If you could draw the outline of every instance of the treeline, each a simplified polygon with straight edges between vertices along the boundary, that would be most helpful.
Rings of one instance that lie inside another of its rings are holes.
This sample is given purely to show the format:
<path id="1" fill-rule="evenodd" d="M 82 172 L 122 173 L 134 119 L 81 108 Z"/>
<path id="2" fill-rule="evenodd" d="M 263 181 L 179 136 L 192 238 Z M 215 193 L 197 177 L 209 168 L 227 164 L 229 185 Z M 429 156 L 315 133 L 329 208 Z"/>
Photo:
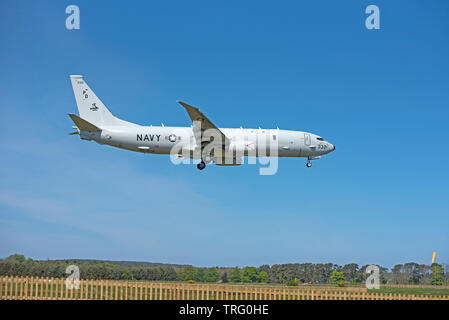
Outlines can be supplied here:
<path id="1" fill-rule="evenodd" d="M 11 276 L 22 276 L 67 278 L 66 269 L 67 267 L 74 264 L 78 266 L 81 279 L 104 280 L 137 280 L 160 281 L 175 281 L 178 279 L 175 267 L 162 265 L 154 266 L 140 266 L 134 265 L 130 266 L 126 266 L 108 263 L 96 262 L 89 262 L 73 263 L 73 261 L 35 261 L 31 259 L 26 259 L 21 255 L 14 255 L 0 261 L 0 275 Z"/>
<path id="2" fill-rule="evenodd" d="M 56 262 L 60 262 L 78 265 L 78 264 L 87 263 L 95 264 L 102 263 L 117 265 L 122 266 L 170 266 L 176 268 L 181 268 L 185 266 L 185 265 L 176 264 L 156 263 L 152 262 L 136 261 L 121 261 L 107 260 L 85 259 L 65 259 L 61 260 L 50 260 Z"/>
<path id="3" fill-rule="evenodd" d="M 267 283 L 293 285 L 306 284 L 334 284 L 343 285 L 364 283 L 369 274 L 365 273 L 368 265 L 360 266 L 354 263 L 341 266 L 333 263 L 321 264 L 306 263 L 265 265 L 259 267 L 229 268 L 214 267 L 210 268 L 203 268 L 190 266 L 131 262 L 122 261 L 118 264 L 110 261 L 88 260 L 56 260 L 38 261 L 26 258 L 22 255 L 16 254 L 0 261 L 0 275 L 7 276 L 26 276 L 64 278 L 68 276 L 65 271 L 67 267 L 74 264 L 78 266 L 81 279 L 106 280 L 182 281 L 215 283 L 220 282 L 243 283 Z M 399 264 L 390 269 L 379 266 L 380 276 L 380 283 L 385 284 L 443 284 L 448 285 L 449 275 L 449 265 L 434 264 L 430 266 L 411 262 L 404 264 Z"/>
<path id="4" fill-rule="evenodd" d="M 287 284 L 295 283 L 316 284 L 342 283 L 347 284 L 359 284 L 365 282 L 370 273 L 366 273 L 367 265 L 359 266 L 358 264 L 352 263 L 342 266 L 331 263 L 323 264 L 304 263 L 300 264 L 277 264 L 272 266 L 264 265 L 257 269 L 267 271 L 269 278 L 269 282 Z M 441 265 L 438 264 L 426 265 L 411 262 L 396 265 L 390 270 L 379 265 L 379 276 L 381 284 L 417 284 L 426 285 L 431 284 L 444 285 L 448 285 L 449 279 L 449 264 Z"/>

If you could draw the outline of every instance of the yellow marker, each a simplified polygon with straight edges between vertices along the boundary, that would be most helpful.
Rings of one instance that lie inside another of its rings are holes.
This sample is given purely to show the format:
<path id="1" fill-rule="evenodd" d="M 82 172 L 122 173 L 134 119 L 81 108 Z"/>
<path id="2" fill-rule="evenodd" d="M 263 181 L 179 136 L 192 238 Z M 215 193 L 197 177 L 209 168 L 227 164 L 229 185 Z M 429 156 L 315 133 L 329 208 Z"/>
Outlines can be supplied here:
<path id="1" fill-rule="evenodd" d="M 434 263 L 436 256 L 436 252 L 433 252 L 432 261 L 432 265 Z"/>

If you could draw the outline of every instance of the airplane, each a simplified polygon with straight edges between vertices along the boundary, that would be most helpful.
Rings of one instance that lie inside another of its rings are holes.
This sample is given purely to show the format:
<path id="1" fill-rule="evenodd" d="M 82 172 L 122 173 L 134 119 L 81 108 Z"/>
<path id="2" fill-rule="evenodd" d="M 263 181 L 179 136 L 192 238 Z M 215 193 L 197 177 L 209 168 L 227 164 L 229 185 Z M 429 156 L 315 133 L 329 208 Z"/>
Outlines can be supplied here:
<path id="1" fill-rule="evenodd" d="M 307 158 L 306 167 L 312 167 L 311 160 L 315 160 L 335 150 L 335 146 L 321 137 L 312 133 L 300 131 L 273 129 L 221 128 L 216 127 L 199 109 L 181 101 L 177 101 L 187 112 L 193 124 L 189 127 L 149 126 L 143 126 L 119 119 L 111 113 L 86 83 L 82 75 L 70 75 L 71 82 L 80 116 L 70 113 L 68 114 L 76 126 L 72 127 L 77 131 L 68 134 L 78 134 L 82 140 L 93 141 L 103 144 L 136 152 L 152 154 L 173 154 L 174 149 L 176 157 L 200 160 L 196 167 L 202 171 L 211 161 L 217 165 L 234 166 L 242 164 L 243 156 L 257 156 L 298 157 Z"/>

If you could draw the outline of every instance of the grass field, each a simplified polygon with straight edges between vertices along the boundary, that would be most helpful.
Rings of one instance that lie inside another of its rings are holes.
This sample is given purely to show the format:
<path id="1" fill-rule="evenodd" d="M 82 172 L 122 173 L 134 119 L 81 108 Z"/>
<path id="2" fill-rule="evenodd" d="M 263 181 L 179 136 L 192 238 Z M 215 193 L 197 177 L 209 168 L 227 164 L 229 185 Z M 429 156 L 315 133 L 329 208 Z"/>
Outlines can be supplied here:
<path id="1" fill-rule="evenodd" d="M 386 287 L 382 287 L 379 289 L 370 289 L 366 291 L 373 293 L 400 294 L 426 295 L 439 296 L 445 295 L 443 296 L 449 296 L 449 289 L 445 288 L 416 288 L 410 287 L 406 288 Z"/>

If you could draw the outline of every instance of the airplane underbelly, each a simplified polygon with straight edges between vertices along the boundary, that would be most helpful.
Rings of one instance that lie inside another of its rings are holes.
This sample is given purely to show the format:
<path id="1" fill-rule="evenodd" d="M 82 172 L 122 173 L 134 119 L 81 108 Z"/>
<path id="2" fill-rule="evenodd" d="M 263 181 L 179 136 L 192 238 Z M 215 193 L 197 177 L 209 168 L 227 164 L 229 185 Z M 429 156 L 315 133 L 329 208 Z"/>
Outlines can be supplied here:
<path id="1" fill-rule="evenodd" d="M 290 141 L 289 143 L 280 144 L 278 149 L 279 151 L 279 156 L 282 157 L 300 157 L 301 155 L 301 150 L 299 145 L 300 144 L 294 141 Z"/>

